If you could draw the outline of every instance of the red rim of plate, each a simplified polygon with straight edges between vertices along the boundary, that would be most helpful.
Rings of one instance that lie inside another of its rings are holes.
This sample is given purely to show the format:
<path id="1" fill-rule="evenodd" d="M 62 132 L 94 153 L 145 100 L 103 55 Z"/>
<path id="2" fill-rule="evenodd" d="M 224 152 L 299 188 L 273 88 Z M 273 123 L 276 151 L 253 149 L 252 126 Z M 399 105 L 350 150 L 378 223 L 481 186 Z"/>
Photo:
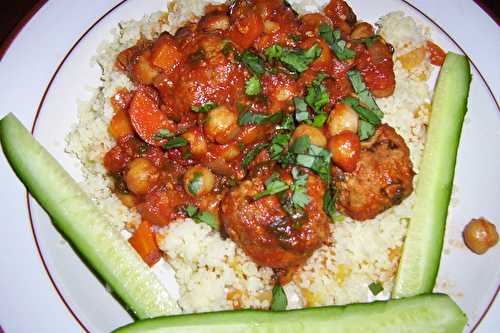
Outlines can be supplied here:
<path id="1" fill-rule="evenodd" d="M 86 332 L 90 332 L 89 330 L 73 310 L 56 284 L 48 267 L 39 244 L 33 221 L 31 210 L 30 197 L 29 192 L 26 192 L 26 199 L 32 233 L 40 259 L 52 285 L 65 306 L 77 322 Z M 47 86 L 38 106 L 33 123 L 31 131 L 34 134 L 38 118 L 44 103 L 47 94 L 52 84 L 60 69 L 72 52 L 85 36 L 99 23 L 108 15 L 128 0 L 123 0 L 105 13 L 88 28 L 68 51 L 57 67 Z M 24 27 L 48 0 L 39 0 L 31 10 L 23 18 L 5 40 L 0 47 L 0 61 Z M 472 65 L 479 74 L 496 105 L 499 105 L 491 89 L 483 75 L 475 64 L 468 55 L 449 33 L 448 33 L 435 21 L 419 9 L 405 0 L 400 0 L 405 4 L 418 12 L 428 20 L 451 40 L 469 60 Z M 499 293 L 500 287 L 499 285 L 496 291 L 486 308 L 469 333 L 473 333 L 484 319 L 494 302 Z M 480 5 L 476 3 L 482 10 L 492 17 L 490 13 L 486 11 Z"/>

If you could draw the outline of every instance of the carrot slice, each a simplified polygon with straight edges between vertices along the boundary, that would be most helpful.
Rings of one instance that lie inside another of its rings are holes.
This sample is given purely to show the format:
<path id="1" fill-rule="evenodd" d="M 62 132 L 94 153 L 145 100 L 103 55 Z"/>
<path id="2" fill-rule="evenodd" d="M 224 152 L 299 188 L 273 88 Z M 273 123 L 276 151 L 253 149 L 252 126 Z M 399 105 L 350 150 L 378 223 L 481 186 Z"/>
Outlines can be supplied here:
<path id="1" fill-rule="evenodd" d="M 427 49 L 430 54 L 430 59 L 432 64 L 438 66 L 442 66 L 444 62 L 446 55 L 446 53 L 436 44 L 431 41 L 427 41 Z"/>
<path id="2" fill-rule="evenodd" d="M 132 125 L 137 134 L 146 142 L 152 145 L 159 146 L 165 143 L 167 141 L 155 139 L 155 137 L 161 129 L 167 129 L 172 132 L 174 131 L 174 127 L 171 121 L 169 121 L 164 113 L 160 109 L 156 102 L 143 91 L 138 89 L 135 93 L 130 105 L 129 114 Z"/>
<path id="3" fill-rule="evenodd" d="M 143 220 L 137 229 L 132 236 L 128 241 L 132 246 L 149 266 L 153 266 L 157 262 L 161 259 L 161 253 L 159 248 L 156 242 L 155 235 L 151 229 L 151 224 L 147 220 Z"/>
<path id="4" fill-rule="evenodd" d="M 167 35 L 163 35 L 156 41 L 152 49 L 151 60 L 154 65 L 161 68 L 165 71 L 170 71 L 178 65 L 182 58 L 182 54 L 178 50 L 173 39 Z"/>
<path id="5" fill-rule="evenodd" d="M 234 25 L 230 29 L 228 34 L 228 38 L 236 44 L 243 49 L 249 48 L 264 30 L 264 26 L 260 15 L 252 11 L 247 11 L 244 16 L 238 18 Z"/>

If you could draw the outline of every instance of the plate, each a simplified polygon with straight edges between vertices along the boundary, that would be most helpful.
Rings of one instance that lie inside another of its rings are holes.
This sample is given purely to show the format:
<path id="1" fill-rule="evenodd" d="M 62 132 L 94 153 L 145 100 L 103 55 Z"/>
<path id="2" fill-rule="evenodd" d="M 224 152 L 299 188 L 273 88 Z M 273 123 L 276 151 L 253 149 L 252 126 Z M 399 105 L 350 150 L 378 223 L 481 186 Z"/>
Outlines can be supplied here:
<path id="1" fill-rule="evenodd" d="M 359 18 L 371 22 L 389 11 L 402 10 L 432 28 L 432 38 L 445 49 L 468 54 L 474 64 L 469 109 L 464 126 L 456 170 L 455 189 L 446 232 L 445 246 L 436 290 L 449 293 L 470 317 L 466 331 L 491 332 L 500 330 L 500 301 L 494 301 L 500 281 L 500 245 L 482 256 L 477 256 L 464 248 L 461 238 L 462 227 L 473 217 L 484 216 L 500 226 L 500 208 L 497 203 L 500 196 L 500 145 L 500 113 L 495 98 L 500 90 L 500 70 L 497 62 L 491 60 L 491 55 L 500 54 L 499 32 L 495 23 L 472 2 L 447 0 L 438 2 L 389 0 L 379 1 L 351 0 L 352 5 Z M 1 116 L 12 110 L 27 127 L 34 125 L 34 134 L 77 179 L 80 173 L 78 163 L 64 152 L 64 136 L 76 121 L 77 100 L 88 100 L 92 96 L 89 87 L 99 86 L 99 68 L 90 64 L 100 42 L 111 38 L 110 31 L 122 20 L 141 17 L 146 13 L 166 8 L 166 2 L 160 0 L 94 1 L 74 0 L 70 6 L 63 0 L 45 3 L 16 37 L 0 63 L 0 84 Z M 0 244 L 0 262 L 3 268 L 0 278 L 1 297 L 0 322 L 5 331 L 72 332 L 78 331 L 107 332 L 132 320 L 124 308 L 111 296 L 52 226 L 46 214 L 26 193 L 2 155 L 0 159 L 1 199 L 3 206 L 1 213 L 5 237 Z M 463 22 L 467 22 L 467 29 L 463 29 Z"/>

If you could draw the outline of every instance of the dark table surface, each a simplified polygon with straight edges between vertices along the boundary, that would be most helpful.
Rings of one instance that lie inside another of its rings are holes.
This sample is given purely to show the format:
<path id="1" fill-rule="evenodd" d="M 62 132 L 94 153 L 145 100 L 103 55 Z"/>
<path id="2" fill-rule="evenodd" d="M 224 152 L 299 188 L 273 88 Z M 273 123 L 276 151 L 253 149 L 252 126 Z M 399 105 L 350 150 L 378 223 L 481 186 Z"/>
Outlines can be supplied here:
<path id="1" fill-rule="evenodd" d="M 9 35 L 22 18 L 40 1 L 37 0 L 18 0 L 14 1 L 0 1 L 0 43 L 2 43 Z M 500 1 L 496 0 L 473 0 L 477 3 L 495 19 L 497 23 L 499 23 L 500 11 Z M 432 2 L 437 0 L 428 0 Z"/>

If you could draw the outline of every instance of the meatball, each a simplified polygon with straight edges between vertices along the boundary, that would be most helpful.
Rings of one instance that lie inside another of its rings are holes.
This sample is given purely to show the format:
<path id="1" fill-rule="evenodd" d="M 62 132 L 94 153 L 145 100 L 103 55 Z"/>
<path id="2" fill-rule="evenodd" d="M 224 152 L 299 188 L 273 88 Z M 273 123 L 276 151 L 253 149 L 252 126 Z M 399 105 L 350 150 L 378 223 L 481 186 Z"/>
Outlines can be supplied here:
<path id="1" fill-rule="evenodd" d="M 222 221 L 225 230 L 232 240 L 236 243 L 259 265 L 275 268 L 287 269 L 304 263 L 311 254 L 318 248 L 329 241 L 329 219 L 323 210 L 323 196 L 325 192 L 325 186 L 318 176 L 310 173 L 305 184 L 310 201 L 301 213 L 286 212 L 278 195 L 271 195 L 255 200 L 254 196 L 265 189 L 265 181 L 275 173 L 281 174 L 281 179 L 291 181 L 290 172 L 277 168 L 273 163 L 264 163 L 255 167 L 247 179 L 227 193 L 222 203 L 221 210 Z M 285 193 L 282 195 L 286 198 L 291 193 Z"/>
<path id="2" fill-rule="evenodd" d="M 370 219 L 387 209 L 402 202 L 403 199 L 410 195 L 413 189 L 412 183 L 414 175 L 409 154 L 409 150 L 402 137 L 390 126 L 383 124 L 378 128 L 373 136 L 369 141 L 362 143 L 362 147 L 359 160 L 356 169 L 351 173 L 344 173 L 338 169 L 334 169 L 334 177 L 337 190 L 337 206 L 338 210 L 356 220 L 365 220 Z"/>

